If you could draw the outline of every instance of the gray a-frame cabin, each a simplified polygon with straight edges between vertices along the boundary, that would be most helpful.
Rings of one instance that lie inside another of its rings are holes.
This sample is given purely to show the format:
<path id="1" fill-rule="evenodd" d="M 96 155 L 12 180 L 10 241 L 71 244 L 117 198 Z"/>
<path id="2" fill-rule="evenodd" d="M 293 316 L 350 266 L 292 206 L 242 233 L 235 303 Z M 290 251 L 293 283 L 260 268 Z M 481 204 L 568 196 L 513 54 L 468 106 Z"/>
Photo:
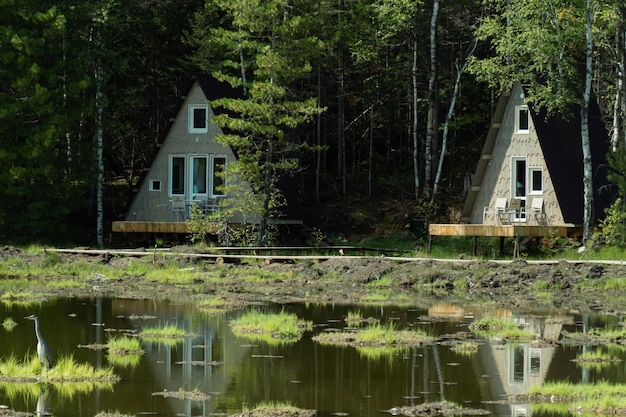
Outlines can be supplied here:
<path id="1" fill-rule="evenodd" d="M 114 221 L 112 227 L 113 232 L 142 232 L 187 233 L 186 219 L 190 217 L 192 206 L 197 206 L 207 213 L 219 210 L 221 201 L 228 198 L 223 192 L 222 185 L 224 180 L 221 174 L 227 164 L 236 160 L 236 156 L 232 149 L 215 141 L 216 136 L 223 133 L 221 127 L 212 121 L 216 114 L 207 101 L 223 97 L 232 97 L 235 93 L 229 85 L 206 75 L 196 75 L 187 95 L 183 97 L 179 110 L 158 150 L 150 167 L 139 182 L 127 211 L 124 221 Z M 227 219 L 233 223 L 242 222 L 240 218 Z"/>
<path id="2" fill-rule="evenodd" d="M 464 205 L 460 224 L 430 224 L 429 231 L 430 236 L 443 235 L 529 237 L 550 235 L 563 236 L 580 231 L 583 220 L 583 161 L 580 134 L 580 111 L 578 107 L 573 108 L 569 119 L 558 117 L 547 117 L 545 112 L 534 112 L 525 99 L 524 88 L 518 82 L 511 91 L 501 96 L 493 116 L 484 146 Z M 591 102 L 589 124 L 594 182 L 594 215 L 596 219 L 603 217 L 605 208 L 610 204 L 612 194 L 608 191 L 606 176 L 607 169 L 606 156 L 609 149 L 609 139 L 596 102 Z"/>

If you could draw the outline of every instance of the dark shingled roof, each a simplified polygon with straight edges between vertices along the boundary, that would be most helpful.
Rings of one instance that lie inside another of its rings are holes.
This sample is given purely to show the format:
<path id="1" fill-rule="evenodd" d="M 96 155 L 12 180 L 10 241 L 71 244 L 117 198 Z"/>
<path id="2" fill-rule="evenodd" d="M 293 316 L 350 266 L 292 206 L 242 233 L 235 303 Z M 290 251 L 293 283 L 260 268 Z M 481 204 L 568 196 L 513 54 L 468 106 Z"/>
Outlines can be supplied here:
<path id="1" fill-rule="evenodd" d="M 539 140 L 564 218 L 564 222 L 579 225 L 583 224 L 583 207 L 584 203 L 583 184 L 583 163 L 580 121 L 580 106 L 572 106 L 570 110 L 571 117 L 566 120 L 560 116 L 547 117 L 545 110 L 534 113 L 530 105 L 533 120 Z M 592 100 L 590 104 L 589 117 L 589 130 L 593 171 L 594 207 L 594 222 L 604 217 L 604 209 L 611 204 L 614 192 L 609 192 L 608 182 L 606 178 L 608 166 L 606 156 L 609 150 L 609 138 L 596 101 Z"/>

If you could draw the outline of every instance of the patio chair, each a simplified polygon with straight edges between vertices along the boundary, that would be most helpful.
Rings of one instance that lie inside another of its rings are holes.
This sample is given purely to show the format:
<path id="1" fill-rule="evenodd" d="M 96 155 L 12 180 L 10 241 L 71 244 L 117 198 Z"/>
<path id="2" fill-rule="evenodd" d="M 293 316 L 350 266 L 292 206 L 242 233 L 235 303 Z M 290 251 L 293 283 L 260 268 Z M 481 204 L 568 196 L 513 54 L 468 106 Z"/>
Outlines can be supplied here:
<path id="1" fill-rule="evenodd" d="M 537 197 L 532 200 L 530 209 L 529 210 L 529 214 L 534 217 L 538 224 L 542 224 L 547 225 L 548 223 L 546 214 L 544 210 L 544 198 Z"/>
<path id="2" fill-rule="evenodd" d="M 180 218 L 184 222 L 186 217 L 187 211 L 186 203 L 184 197 L 184 196 L 174 196 L 171 200 L 172 221 L 179 221 Z"/>
<path id="3" fill-rule="evenodd" d="M 494 208 L 488 207 L 484 207 L 483 212 L 483 224 L 485 224 L 488 215 L 493 215 L 494 223 L 500 220 L 500 215 L 506 212 L 507 204 L 507 197 L 498 197 L 495 201 Z"/>

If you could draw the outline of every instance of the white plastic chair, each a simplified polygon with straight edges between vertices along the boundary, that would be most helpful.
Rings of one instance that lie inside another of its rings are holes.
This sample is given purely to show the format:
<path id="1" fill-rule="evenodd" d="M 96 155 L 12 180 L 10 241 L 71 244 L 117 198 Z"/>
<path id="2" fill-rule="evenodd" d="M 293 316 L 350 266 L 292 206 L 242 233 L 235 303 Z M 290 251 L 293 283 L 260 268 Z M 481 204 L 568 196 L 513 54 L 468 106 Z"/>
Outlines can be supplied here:
<path id="1" fill-rule="evenodd" d="M 539 197 L 534 197 L 531 203 L 531 206 L 529 210 L 530 215 L 534 217 L 538 224 L 540 223 L 540 219 L 542 224 L 547 224 L 547 218 L 546 214 L 544 210 L 544 199 Z"/>
<path id="2" fill-rule="evenodd" d="M 494 218 L 494 225 L 499 219 L 501 214 L 506 213 L 507 203 L 507 197 L 497 197 L 493 208 L 488 207 L 484 207 L 483 212 L 483 224 L 486 224 L 487 215 L 492 214 Z"/>
<path id="3" fill-rule="evenodd" d="M 186 217 L 187 211 L 186 203 L 184 197 L 185 196 L 175 196 L 171 198 L 172 220 L 175 221 L 179 221 L 179 216 L 184 221 Z"/>

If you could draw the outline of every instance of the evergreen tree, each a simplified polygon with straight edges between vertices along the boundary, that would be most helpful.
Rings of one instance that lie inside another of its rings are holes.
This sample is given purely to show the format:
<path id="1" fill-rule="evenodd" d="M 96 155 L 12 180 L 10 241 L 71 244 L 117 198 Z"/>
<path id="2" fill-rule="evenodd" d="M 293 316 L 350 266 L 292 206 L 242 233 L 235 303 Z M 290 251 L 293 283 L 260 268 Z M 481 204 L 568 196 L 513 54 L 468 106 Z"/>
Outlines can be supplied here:
<path id="1" fill-rule="evenodd" d="M 86 175 L 84 162 L 91 159 L 91 155 L 85 151 L 83 133 L 84 109 L 90 101 L 86 93 L 89 83 L 80 43 L 80 34 L 72 31 L 73 23 L 67 19 L 75 11 L 69 7 L 53 6 L 37 1 L 4 1 L 0 8 L 0 181 L 4 185 L 0 189 L 0 237 L 14 239 L 22 238 L 43 240 L 68 233 L 70 215 L 85 207 Z"/>
<path id="2" fill-rule="evenodd" d="M 274 0 L 268 1 L 214 0 L 208 2 L 203 11 L 196 16 L 190 41 L 198 46 L 197 60 L 203 68 L 219 80 L 228 82 L 233 88 L 244 90 L 245 98 L 222 98 L 209 103 L 215 107 L 229 110 L 217 117 L 217 122 L 230 132 L 216 139 L 237 151 L 238 163 L 228 167 L 227 174 L 235 170 L 252 185 L 260 220 L 257 244 L 262 245 L 269 243 L 269 228 L 272 219 L 278 220 L 283 202 L 278 184 L 282 176 L 299 169 L 298 151 L 305 145 L 297 141 L 298 128 L 311 120 L 320 110 L 314 97 L 304 97 L 298 89 L 297 81 L 306 78 L 311 71 L 311 59 L 316 56 L 317 37 L 310 35 L 310 8 L 316 5 L 304 0 Z M 236 204 L 237 209 L 254 210 L 246 205 Z M 231 205 L 235 195 L 227 191 Z M 226 181 L 232 185 L 238 181 Z M 249 212 L 251 219 L 256 213 Z"/>

